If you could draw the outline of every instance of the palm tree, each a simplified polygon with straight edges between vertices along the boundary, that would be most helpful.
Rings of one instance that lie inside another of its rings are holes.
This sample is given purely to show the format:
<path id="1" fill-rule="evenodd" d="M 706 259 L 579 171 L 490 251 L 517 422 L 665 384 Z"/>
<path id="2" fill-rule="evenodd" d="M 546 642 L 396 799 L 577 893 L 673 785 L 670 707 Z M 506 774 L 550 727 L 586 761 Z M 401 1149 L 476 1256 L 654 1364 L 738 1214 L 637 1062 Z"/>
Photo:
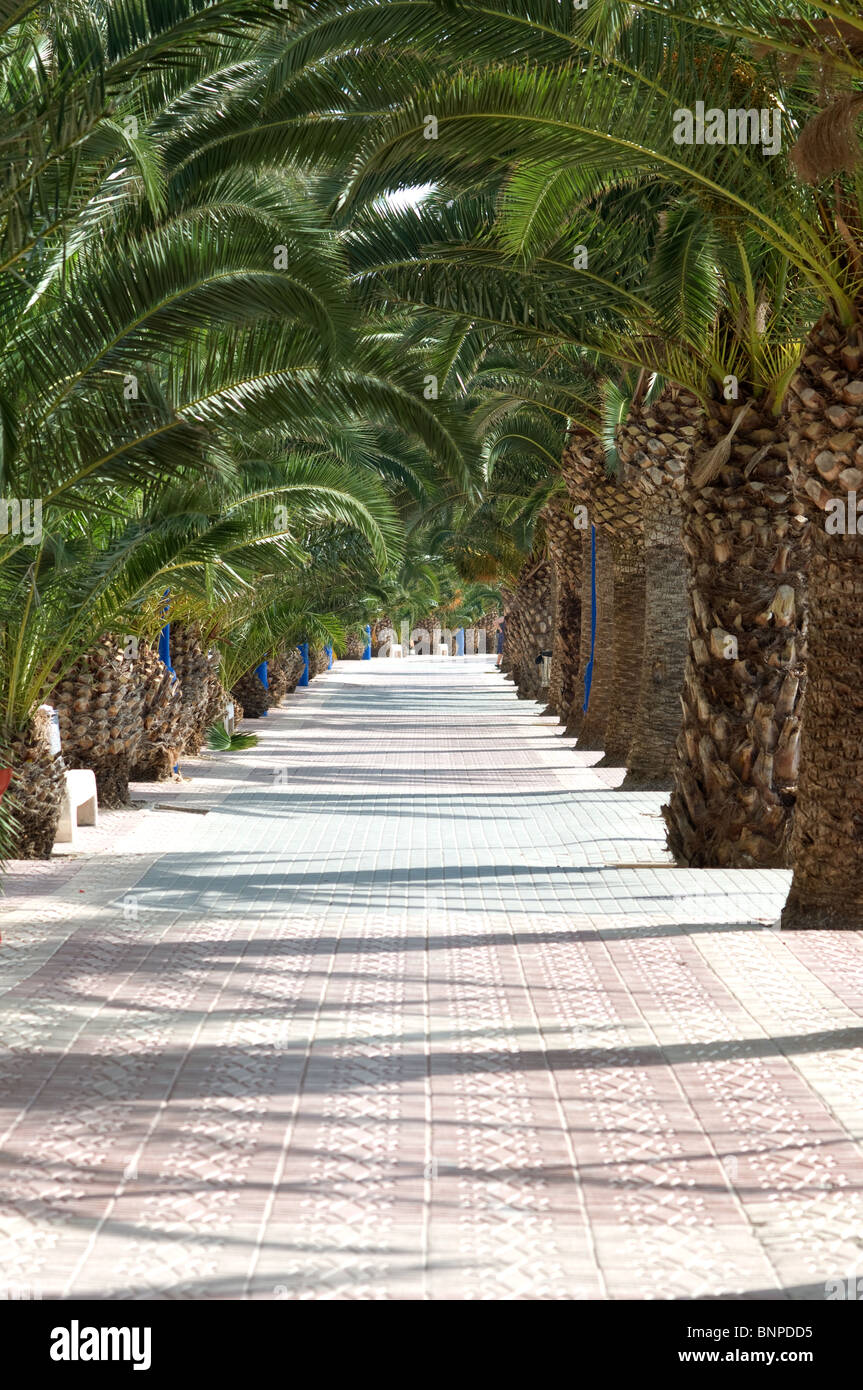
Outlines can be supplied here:
<path id="1" fill-rule="evenodd" d="M 725 155 L 709 175 L 704 150 L 677 151 L 687 184 L 700 187 L 783 256 L 820 302 L 797 372 L 781 402 L 787 457 L 799 509 L 810 521 L 812 551 L 808 574 L 810 621 L 807 692 L 800 750 L 800 772 L 792 848 L 794 879 L 782 921 L 785 928 L 860 928 L 863 916 L 858 808 L 849 791 L 860 779 L 860 716 L 855 698 L 854 653 L 859 645 L 859 570 L 863 554 L 855 526 L 848 526 L 848 506 L 855 503 L 862 443 L 859 404 L 863 395 L 861 285 L 863 218 L 858 177 L 860 89 L 863 66 L 863 20 L 854 12 L 821 2 L 802 6 L 753 0 L 711 9 L 685 2 L 653 7 L 670 41 L 743 55 L 750 69 L 757 68 L 761 94 L 782 92 L 781 105 L 789 115 L 784 136 L 792 145 L 790 165 L 770 160 L 776 175 Z M 784 742 L 785 726 L 775 753 L 790 767 L 797 761 L 796 732 Z M 793 716 L 793 670 L 784 694 L 789 717 Z M 630 20 L 637 6 L 621 6 Z"/>
<path id="2" fill-rule="evenodd" d="M 532 654 L 521 668 L 531 689 L 536 685 L 536 650 L 552 650 L 546 710 L 569 726 L 576 697 L 581 611 L 582 537 L 560 474 L 562 434 L 575 400 L 576 380 L 572 366 L 552 344 L 535 346 L 499 339 L 499 335 L 474 331 L 474 337 L 485 342 L 466 384 L 474 426 L 483 443 L 485 484 L 482 502 L 461 524 L 462 543 L 481 542 L 501 579 L 515 592 L 514 612 L 508 629 L 517 631 L 520 613 L 531 606 L 518 587 L 518 572 L 534 545 L 534 536 L 542 537 L 548 560 L 550 634 L 532 633 Z"/>
<path id="3" fill-rule="evenodd" d="M 42 505 L 41 537 L 0 537 L 0 622 L 2 725 L 13 746 L 22 841 L 50 850 L 63 770 L 48 752 L 33 710 L 58 689 L 69 761 L 98 761 L 104 797 L 123 797 L 126 773 L 119 760 L 109 788 L 109 759 L 133 755 L 134 733 L 128 671 L 116 654 L 103 661 L 107 633 L 132 631 L 145 646 L 162 622 L 161 599 L 169 583 L 173 612 L 185 597 L 197 601 L 192 622 L 232 602 L 253 610 L 262 586 L 274 575 L 296 584 L 312 536 L 334 527 L 357 529 L 378 568 L 388 563 L 400 526 L 388 493 L 422 483 L 399 453 L 422 453 L 426 468 L 464 477 L 463 441 L 416 389 L 418 364 L 371 324 L 359 328 L 345 291 L 338 247 L 313 207 L 307 180 L 269 157 L 212 136 L 223 96 L 263 84 L 276 53 L 260 23 L 273 19 L 268 6 L 187 0 L 154 20 L 147 5 L 130 0 L 122 34 L 95 22 L 95 7 L 71 5 L 47 36 L 53 64 L 31 62 L 46 33 L 42 10 L 29 6 L 10 54 L 5 119 L 18 141 L 2 208 L 5 261 L 0 265 L 4 490 Z M 164 749 L 189 726 L 154 687 L 145 698 L 150 743 Z M 80 114 L 71 125 L 58 116 L 67 106 Z M 63 58 L 74 51 L 88 54 L 82 65 Z M 165 677 L 150 665 L 164 695 Z"/>
<path id="4" fill-rule="evenodd" d="M 624 398 L 614 444 L 625 476 L 641 494 L 641 512 L 644 535 L 645 603 L 645 641 L 638 701 L 624 787 L 650 789 L 668 788 L 681 724 L 680 695 L 685 677 L 689 610 L 685 559 L 681 535 L 681 481 L 702 437 L 703 415 L 697 396 L 672 386 L 661 389 L 661 378 L 639 372 L 633 391 Z"/>
<path id="5" fill-rule="evenodd" d="M 631 179 L 650 171 L 691 189 L 686 215 L 695 226 L 698 278 L 705 244 L 715 243 L 711 314 L 703 313 L 704 290 L 682 296 L 692 326 L 675 336 L 677 309 L 653 266 L 636 293 L 613 264 L 606 269 L 600 240 L 572 309 L 578 272 L 552 251 L 523 268 L 507 266 L 487 234 L 479 246 L 454 245 L 444 218 L 417 253 L 379 259 L 384 291 L 487 323 L 505 320 L 531 334 L 560 335 L 635 369 L 650 367 L 671 383 L 683 383 L 702 405 L 705 466 L 683 491 L 693 624 L 684 691 L 686 734 L 680 742 L 669 819 L 670 842 L 682 862 L 752 865 L 785 863 L 793 795 L 802 650 L 801 549 L 787 486 L 783 493 L 778 411 L 800 354 L 800 327 L 811 310 L 811 296 L 789 311 L 788 289 L 798 290 L 781 246 L 753 242 L 745 220 L 724 219 L 691 192 L 723 187 L 702 149 L 686 154 L 685 178 L 667 117 L 693 88 L 679 54 L 661 46 L 645 49 L 649 61 L 621 83 L 619 58 L 611 82 L 606 64 L 581 68 L 577 91 L 566 69 L 542 73 L 496 67 L 424 94 L 391 119 L 354 184 L 354 197 L 383 188 L 397 178 L 422 105 L 434 100 L 440 138 L 421 177 L 473 177 L 477 149 L 519 178 L 528 164 L 534 176 L 533 222 L 554 237 L 580 178 L 558 171 L 564 146 L 569 169 L 588 161 L 583 183 L 594 193 L 619 176 L 621 156 L 629 158 Z M 727 84 L 729 105 L 737 102 L 743 78 L 730 62 L 714 76 Z M 680 223 L 671 222 L 662 233 L 669 245 L 680 239 Z M 752 185 L 770 187 L 763 168 L 753 171 Z M 668 128 L 665 146 L 657 152 L 656 132 Z M 691 458 L 699 449 L 684 437 L 681 442 Z M 731 377 L 737 400 L 724 399 Z M 363 228 L 364 251 L 373 237 Z M 735 642 L 745 655 L 734 662 Z"/>
<path id="6" fill-rule="evenodd" d="M 863 78 L 863 21 L 859 15 L 820 4 L 799 7 L 745 3 L 726 16 L 722 27 L 763 55 L 762 63 L 779 63 L 796 73 L 795 100 L 801 132 L 791 158 L 802 181 L 813 189 L 810 217 L 793 223 L 786 235 L 789 256 L 806 268 L 820 296 L 824 311 L 809 335 L 802 361 L 785 401 L 788 460 L 799 504 L 811 521 L 812 550 L 808 576 L 810 616 L 807 688 L 800 754 L 801 765 L 792 846 L 794 876 L 782 920 L 783 929 L 860 929 L 863 923 L 863 851 L 859 835 L 862 719 L 858 700 L 863 550 L 854 515 L 863 457 L 863 296 L 860 289 L 863 259 L 863 209 L 858 171 L 860 91 Z M 798 189 L 781 188 L 780 211 L 791 208 Z M 775 204 L 749 210 L 753 223 L 775 213 Z"/>
<path id="7" fill-rule="evenodd" d="M 853 652 L 858 648 L 860 542 L 846 515 L 858 484 L 861 380 L 860 277 L 863 220 L 859 197 L 857 116 L 859 109 L 863 23 L 858 15 L 826 4 L 776 5 L 755 1 L 713 9 L 709 16 L 697 5 L 654 6 L 676 54 L 719 42 L 735 60 L 759 61 L 762 85 L 752 84 L 752 95 L 778 112 L 780 103 L 769 97 L 784 88 L 781 104 L 790 115 L 785 139 L 803 129 L 792 156 L 799 175 L 817 191 L 812 199 L 790 180 L 781 160 L 771 162 L 772 173 L 732 151 L 717 159 L 715 149 L 660 149 L 661 164 L 749 227 L 782 257 L 819 297 L 824 312 L 812 332 L 787 396 L 779 373 L 762 429 L 774 432 L 777 414 L 782 408 L 797 506 L 811 521 L 809 690 L 805 701 L 800 776 L 792 851 L 795 874 L 782 925 L 788 928 L 860 927 L 863 917 L 858 809 L 848 790 L 860 779 L 860 719 L 856 701 Z M 777 699 L 769 735 L 750 765 L 764 777 L 793 779 L 798 752 L 800 629 L 795 617 L 790 638 L 773 657 L 787 660 Z M 777 599 L 754 616 L 786 628 L 792 607 L 799 612 L 800 586 L 796 580 L 775 590 Z M 780 554 L 786 562 L 797 557 L 784 551 L 788 534 L 783 501 Z M 668 129 L 646 91 L 656 133 Z M 643 7 L 625 6 L 630 21 Z M 645 126 L 631 129 L 636 146 Z M 737 775 L 747 773 L 748 754 Z"/>
<path id="8" fill-rule="evenodd" d="M 47 848 L 63 772 L 49 750 L 39 703 L 57 693 L 69 758 L 97 761 L 103 795 L 122 797 L 132 757 L 165 766 L 231 686 L 261 703 L 249 672 L 304 638 L 345 643 L 352 628 L 397 603 L 456 612 L 458 577 L 507 581 L 515 593 L 506 649 L 524 692 L 538 693 L 535 651 L 553 646 L 551 705 L 574 726 L 578 642 L 586 665 L 585 566 L 572 508 L 585 506 L 597 529 L 601 620 L 592 698 L 581 742 L 629 764 L 629 782 L 654 786 L 673 761 L 668 840 L 681 863 L 746 865 L 786 863 L 795 797 L 806 631 L 803 573 L 812 532 L 812 659 L 787 926 L 861 925 L 863 901 L 835 866 L 863 856 L 845 769 L 859 769 L 853 667 L 859 541 L 844 504 L 863 478 L 862 214 L 855 174 L 863 21 L 827 5 L 741 0 L 705 11 L 695 0 L 541 10 L 520 0 L 493 0 L 479 11 L 434 3 L 298 6 L 283 14 L 252 0 L 182 0 L 170 7 L 71 0 L 56 11 L 25 2 L 6 19 L 0 123 L 8 155 L 0 181 L 0 492 L 42 505 L 41 535 L 0 535 L 0 732 L 13 751 L 21 843 Z M 769 108 L 796 145 L 796 169 L 756 148 L 677 143 L 675 117 L 709 93 L 719 108 Z M 164 618 L 165 589 L 184 641 L 185 673 L 168 683 L 149 646 Z M 135 677 L 119 655 L 127 632 L 143 652 Z M 435 191 L 392 202 L 421 179 Z M 842 511 L 845 535 L 824 525 Z"/>

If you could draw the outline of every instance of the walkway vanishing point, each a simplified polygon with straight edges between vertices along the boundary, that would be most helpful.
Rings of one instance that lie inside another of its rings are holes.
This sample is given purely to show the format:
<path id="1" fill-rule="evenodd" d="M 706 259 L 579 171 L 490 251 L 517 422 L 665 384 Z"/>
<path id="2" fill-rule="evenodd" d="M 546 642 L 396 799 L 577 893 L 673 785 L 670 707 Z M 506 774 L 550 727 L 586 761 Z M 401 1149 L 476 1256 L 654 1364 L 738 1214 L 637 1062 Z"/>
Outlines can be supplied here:
<path id="1" fill-rule="evenodd" d="M 620 792 L 621 771 L 596 769 L 483 658 L 343 662 L 257 725 L 259 748 L 194 765 L 194 780 L 177 787 L 139 787 L 150 806 L 117 816 L 113 840 L 80 859 L 49 867 L 25 897 L 13 872 L 1 903 L 0 1279 L 48 1298 L 558 1299 L 729 1296 L 824 1299 L 825 1281 L 863 1271 L 863 941 L 855 934 L 779 934 L 775 925 L 789 880 L 786 873 L 674 869 L 664 851 L 659 794 Z"/>

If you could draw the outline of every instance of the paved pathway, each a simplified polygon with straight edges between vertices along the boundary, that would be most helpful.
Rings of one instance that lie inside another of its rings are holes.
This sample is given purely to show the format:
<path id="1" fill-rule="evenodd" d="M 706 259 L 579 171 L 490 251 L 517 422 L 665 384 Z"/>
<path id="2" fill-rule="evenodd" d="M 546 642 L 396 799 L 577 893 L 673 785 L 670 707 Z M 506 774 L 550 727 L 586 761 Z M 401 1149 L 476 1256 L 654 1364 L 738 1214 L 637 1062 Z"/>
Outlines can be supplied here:
<path id="1" fill-rule="evenodd" d="M 127 816 L 118 843 L 0 910 L 0 1003 L 5 1051 L 0 1068 L 0 1282 L 47 1297 L 468 1299 L 731 1296 L 824 1298 L 825 1281 L 863 1270 L 863 940 L 855 934 L 780 935 L 773 929 L 788 883 L 785 873 L 676 870 L 666 864 L 657 794 L 620 792 L 618 772 L 593 771 L 535 705 L 521 702 L 487 660 L 343 663 L 262 722 L 260 748 L 213 765 L 187 786 L 149 794 L 208 814 L 149 809 Z"/>

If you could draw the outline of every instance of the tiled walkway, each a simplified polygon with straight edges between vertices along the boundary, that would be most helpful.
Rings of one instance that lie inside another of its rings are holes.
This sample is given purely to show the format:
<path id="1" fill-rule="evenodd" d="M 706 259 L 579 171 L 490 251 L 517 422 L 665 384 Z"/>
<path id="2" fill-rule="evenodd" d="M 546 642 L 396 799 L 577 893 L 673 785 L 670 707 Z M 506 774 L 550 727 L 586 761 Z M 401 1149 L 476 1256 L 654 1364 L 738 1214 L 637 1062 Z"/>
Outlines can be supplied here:
<path id="1" fill-rule="evenodd" d="M 617 774 L 594 772 L 535 705 L 520 701 L 487 660 L 343 663 L 259 724 L 260 748 L 208 766 L 203 777 L 150 799 L 200 809 L 127 813 L 116 843 L 23 897 L 2 900 L 0 963 L 0 1284 L 46 1297 L 467 1299 L 732 1296 L 824 1298 L 824 1281 L 863 1271 L 863 941 L 858 935 L 776 933 L 787 874 L 674 870 L 663 853 L 659 795 L 620 792 Z"/>

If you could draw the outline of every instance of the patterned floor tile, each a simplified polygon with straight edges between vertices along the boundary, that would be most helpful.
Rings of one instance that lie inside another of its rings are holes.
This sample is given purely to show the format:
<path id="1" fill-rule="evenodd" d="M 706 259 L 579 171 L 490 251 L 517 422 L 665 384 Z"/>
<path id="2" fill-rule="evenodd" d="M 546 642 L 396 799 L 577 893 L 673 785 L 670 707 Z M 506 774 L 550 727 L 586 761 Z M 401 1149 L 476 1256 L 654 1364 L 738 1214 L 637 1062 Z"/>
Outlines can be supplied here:
<path id="1" fill-rule="evenodd" d="M 1 905 L 0 1282 L 50 1298 L 481 1300 L 728 1297 L 813 1298 L 863 1264 L 863 940 L 855 935 L 782 936 L 773 928 L 789 883 L 785 873 L 674 869 L 663 846 L 660 794 L 623 792 L 619 769 L 598 769 L 483 659 L 344 662 L 259 723 L 256 750 L 196 762 L 190 782 L 135 790 L 146 806 L 113 819 L 77 860 L 14 873 Z"/>

